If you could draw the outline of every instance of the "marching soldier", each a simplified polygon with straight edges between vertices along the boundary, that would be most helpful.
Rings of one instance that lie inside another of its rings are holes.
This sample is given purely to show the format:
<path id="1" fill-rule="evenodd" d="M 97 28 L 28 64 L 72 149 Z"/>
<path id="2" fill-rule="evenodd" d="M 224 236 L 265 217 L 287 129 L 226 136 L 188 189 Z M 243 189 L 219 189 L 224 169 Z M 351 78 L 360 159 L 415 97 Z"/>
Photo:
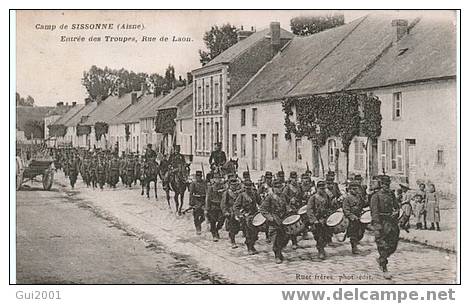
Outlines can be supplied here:
<path id="1" fill-rule="evenodd" d="M 163 166 L 167 166 L 167 170 L 162 172 L 165 172 L 162 183 L 165 191 L 169 190 L 169 180 L 171 171 L 177 168 L 181 168 L 182 166 L 186 165 L 186 162 L 184 157 L 180 152 L 180 146 L 176 145 L 173 150 L 168 159 L 168 162 Z M 161 171 L 163 169 L 161 165 L 160 167 Z M 163 159 L 161 163 L 165 162 L 163 161 Z"/>
<path id="2" fill-rule="evenodd" d="M 189 203 L 193 210 L 193 217 L 197 235 L 201 235 L 201 225 L 204 220 L 204 209 L 206 194 L 206 184 L 202 177 L 202 171 L 196 171 L 196 179 L 190 184 L 189 189 Z"/>
<path id="3" fill-rule="evenodd" d="M 133 154 L 132 156 L 131 154 L 126 164 L 126 176 L 127 182 L 126 187 L 127 185 L 130 189 L 132 187 L 132 183 L 134 182 L 135 177 L 134 172 L 135 174 L 135 162 Z"/>
<path id="4" fill-rule="evenodd" d="M 258 238 L 258 233 L 256 227 L 253 226 L 252 221 L 258 210 L 258 206 L 260 203 L 260 198 L 255 189 L 253 182 L 245 179 L 243 182 L 243 187 L 242 191 L 238 196 L 236 200 L 233 208 L 235 215 L 240 221 L 241 228 L 245 233 L 245 243 L 247 247 L 248 251 L 250 255 L 256 254 L 257 252 L 254 246 L 256 241 Z"/>
<path id="5" fill-rule="evenodd" d="M 391 275 L 389 274 L 387 269 L 388 259 L 396 250 L 398 243 L 400 230 L 398 224 L 399 205 L 390 189 L 390 177 L 385 175 L 381 176 L 381 188 L 379 191 L 372 195 L 370 204 L 373 229 L 374 227 L 375 240 L 379 254 L 379 258 L 377 260 L 383 273 L 385 279 L 391 279 Z"/>
<path id="6" fill-rule="evenodd" d="M 74 189 L 74 188 L 77 178 L 79 171 L 79 162 L 77 157 L 73 154 L 71 156 L 70 164 L 68 170 L 69 178 L 72 189 Z"/>
<path id="7" fill-rule="evenodd" d="M 125 152 L 123 150 L 119 163 L 119 175 L 121 179 L 122 184 L 125 185 L 127 184 L 126 171 L 127 160 L 127 156 Z"/>
<path id="8" fill-rule="evenodd" d="M 152 149 L 152 144 L 147 144 L 147 148 L 146 148 L 144 156 L 146 160 L 149 159 L 155 159 L 157 156 L 156 152 Z"/>
<path id="9" fill-rule="evenodd" d="M 207 192 L 206 196 L 205 209 L 205 217 L 207 218 L 210 225 L 210 229 L 214 242 L 216 242 L 220 239 L 219 230 L 223 227 L 224 223 L 224 216 L 222 212 L 221 205 L 222 195 L 225 190 L 224 181 L 220 173 L 216 172 L 213 176 L 213 184 L 209 186 Z"/>
<path id="10" fill-rule="evenodd" d="M 292 210 L 291 211 L 292 214 L 296 214 L 298 210 L 302 207 L 302 203 L 298 198 L 298 194 L 300 193 L 300 189 L 297 180 L 297 172 L 293 171 L 291 171 L 289 176 L 289 180 L 283 190 L 283 193 L 286 198 L 288 203 L 289 203 Z M 297 236 L 292 235 L 290 238 L 292 242 L 292 249 L 295 250 L 298 248 Z"/>
<path id="11" fill-rule="evenodd" d="M 282 184 L 280 180 L 276 179 L 273 183 L 273 191 L 268 194 L 264 199 L 260 207 L 260 212 L 267 220 L 269 227 L 269 232 L 273 245 L 273 250 L 275 257 L 275 261 L 278 265 L 283 262 L 284 258 L 282 254 L 282 250 L 287 244 L 289 239 L 281 220 L 286 217 L 291 210 L 285 196 L 282 193 Z"/>
<path id="12" fill-rule="evenodd" d="M 222 194 L 221 207 L 223 215 L 224 213 L 226 230 L 228 231 L 229 235 L 230 242 L 233 249 L 238 248 L 235 241 L 236 234 L 240 231 L 240 224 L 234 213 L 233 206 L 239 194 L 241 186 L 237 178 L 233 176 L 229 181 L 229 188 Z"/>
<path id="13" fill-rule="evenodd" d="M 214 171 L 219 167 L 223 165 L 227 162 L 227 158 L 225 153 L 222 149 L 222 144 L 221 142 L 217 142 L 216 144 L 215 142 L 215 147 L 214 151 L 212 151 L 210 156 L 209 159 L 209 164 L 212 171 Z"/>
<path id="14" fill-rule="evenodd" d="M 119 179 L 120 167 L 120 163 L 117 155 L 116 154 L 112 160 L 111 159 L 110 166 L 110 184 L 112 188 L 116 188 L 116 184 L 118 183 Z"/>
<path id="15" fill-rule="evenodd" d="M 106 174 L 104 161 L 99 157 L 98 158 L 96 168 L 96 180 L 101 190 L 103 190 L 104 185 L 106 181 Z"/>
<path id="16" fill-rule="evenodd" d="M 326 185 L 325 181 L 319 181 L 317 184 L 317 193 L 310 198 L 307 204 L 307 215 L 309 223 L 314 228 L 313 233 L 320 259 L 325 259 L 326 256 L 324 248 L 328 243 L 331 235 L 330 228 L 326 225 L 326 221 L 328 217 L 331 213 L 332 207 L 330 198 L 325 191 Z"/>
<path id="17" fill-rule="evenodd" d="M 273 175 L 271 171 L 266 171 L 264 177 L 264 181 L 263 183 L 259 185 L 258 190 L 257 192 L 261 199 L 262 202 L 266 196 L 273 191 L 272 190 Z M 269 244 L 271 241 L 271 237 L 270 239 L 269 231 L 266 231 L 265 236 L 266 234 L 266 240 Z"/>
<path id="18" fill-rule="evenodd" d="M 361 191 L 361 184 L 356 181 L 352 181 L 349 185 L 349 192 L 344 196 L 342 204 L 343 212 L 345 216 L 349 221 L 349 225 L 347 229 L 347 236 L 349 236 L 351 244 L 352 254 L 358 254 L 357 246 L 359 242 L 362 238 L 364 234 L 364 228 L 360 220 L 363 208 L 365 207 L 365 203 Z"/>

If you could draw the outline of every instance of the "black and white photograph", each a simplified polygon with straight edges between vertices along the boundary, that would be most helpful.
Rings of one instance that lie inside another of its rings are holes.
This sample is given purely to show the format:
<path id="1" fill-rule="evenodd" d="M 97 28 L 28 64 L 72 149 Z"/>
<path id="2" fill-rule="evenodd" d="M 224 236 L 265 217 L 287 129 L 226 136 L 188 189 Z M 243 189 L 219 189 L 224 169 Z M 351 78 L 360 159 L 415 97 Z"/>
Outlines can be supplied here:
<path id="1" fill-rule="evenodd" d="M 13 187 L 10 219 L 12 284 L 46 285 L 95 284 L 151 285 L 198 284 L 326 284 L 330 285 L 417 284 L 459 284 L 460 201 L 459 196 L 459 10 L 402 10 L 16 10 L 12 16 L 15 66 L 14 92 L 16 100 L 9 128 L 16 127 L 15 138 L 10 138 L 10 157 L 17 167 L 10 167 L 10 182 Z"/>

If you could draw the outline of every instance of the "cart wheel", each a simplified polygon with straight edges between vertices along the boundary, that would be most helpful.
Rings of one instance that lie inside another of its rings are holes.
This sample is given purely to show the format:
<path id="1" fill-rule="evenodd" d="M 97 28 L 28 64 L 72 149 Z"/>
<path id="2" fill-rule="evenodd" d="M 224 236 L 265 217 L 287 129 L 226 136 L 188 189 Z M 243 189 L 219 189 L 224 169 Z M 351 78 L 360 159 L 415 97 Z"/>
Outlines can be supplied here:
<path id="1" fill-rule="evenodd" d="M 53 178 L 54 174 L 52 170 L 48 169 L 43 175 L 42 183 L 43 185 L 43 189 L 46 190 L 50 190 L 52 186 L 53 182 Z"/>
<path id="2" fill-rule="evenodd" d="M 19 172 L 17 172 L 16 179 L 16 189 L 17 191 L 20 190 L 21 186 L 23 182 L 23 172 L 21 171 Z"/>

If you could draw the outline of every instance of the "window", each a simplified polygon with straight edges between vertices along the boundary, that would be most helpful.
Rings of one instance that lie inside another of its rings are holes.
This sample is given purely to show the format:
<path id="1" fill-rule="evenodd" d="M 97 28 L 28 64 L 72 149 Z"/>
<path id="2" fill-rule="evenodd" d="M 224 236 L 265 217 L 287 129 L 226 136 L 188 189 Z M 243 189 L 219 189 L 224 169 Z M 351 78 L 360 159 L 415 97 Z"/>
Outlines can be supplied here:
<path id="1" fill-rule="evenodd" d="M 332 139 L 328 140 L 328 162 L 331 163 L 335 163 L 336 144 L 336 140 Z"/>
<path id="2" fill-rule="evenodd" d="M 245 126 L 246 122 L 246 111 L 245 109 L 241 109 L 241 126 Z"/>
<path id="3" fill-rule="evenodd" d="M 257 126 L 257 108 L 253 108 L 252 111 L 252 126 L 255 126 L 253 127 Z"/>
<path id="4" fill-rule="evenodd" d="M 246 157 L 246 136 L 245 134 L 241 134 L 241 136 L 240 141 L 241 139 L 240 145 L 241 157 Z"/>
<path id="5" fill-rule="evenodd" d="M 355 159 L 354 164 L 354 169 L 357 170 L 363 170 L 364 168 L 364 162 L 365 158 L 363 145 L 362 141 L 356 138 L 354 141 L 354 155 Z"/>
<path id="6" fill-rule="evenodd" d="M 214 136 L 215 140 L 216 143 L 220 141 L 219 133 L 220 134 L 219 122 L 215 122 L 214 127 L 214 134 L 215 132 Z"/>
<path id="7" fill-rule="evenodd" d="M 387 169 L 386 163 L 387 165 L 386 150 L 387 152 L 386 147 L 387 147 L 386 142 L 387 141 L 383 140 L 381 142 L 381 167 L 385 172 Z"/>
<path id="8" fill-rule="evenodd" d="M 205 142 L 205 146 L 204 150 L 207 151 L 209 151 L 211 148 L 210 142 L 211 138 L 210 134 L 211 130 L 210 131 L 211 127 L 210 122 L 208 122 L 206 123 L 205 134 L 206 132 L 205 137 L 206 141 Z"/>
<path id="9" fill-rule="evenodd" d="M 396 170 L 397 168 L 397 141 L 395 140 L 389 140 L 390 146 L 390 150 L 391 168 L 392 170 Z"/>
<path id="10" fill-rule="evenodd" d="M 302 160 L 302 156 L 301 152 L 302 146 L 302 140 L 299 138 L 298 137 L 295 141 L 295 152 L 296 150 L 295 161 L 297 162 Z"/>
<path id="11" fill-rule="evenodd" d="M 202 150 L 203 135 L 202 130 L 202 123 L 199 122 L 198 124 L 197 139 L 196 138 L 197 142 L 197 148 L 198 150 Z"/>
<path id="12" fill-rule="evenodd" d="M 444 151 L 443 149 L 439 149 L 438 151 L 437 149 L 437 164 L 441 164 L 440 165 L 444 164 Z"/>
<path id="13" fill-rule="evenodd" d="M 396 120 L 401 119 L 402 115 L 402 93 L 400 92 L 395 92 L 397 93 L 393 93 L 393 119 Z"/>
<path id="14" fill-rule="evenodd" d="M 272 159 L 278 159 L 278 142 L 279 138 L 278 134 L 272 134 Z"/>
<path id="15" fill-rule="evenodd" d="M 252 168 L 253 170 L 257 170 L 258 156 L 258 139 L 257 134 L 252 134 Z"/>
<path id="16" fill-rule="evenodd" d="M 179 120 L 179 129 L 181 133 L 183 132 L 182 121 L 183 120 Z"/>
<path id="17" fill-rule="evenodd" d="M 204 109 L 210 109 L 210 88 L 209 84 L 206 84 L 205 89 L 205 105 Z"/>
<path id="18" fill-rule="evenodd" d="M 237 136 L 236 134 L 232 134 L 232 157 L 237 157 Z"/>
<path id="19" fill-rule="evenodd" d="M 197 106 L 197 110 L 199 113 L 202 109 L 202 90 L 201 86 L 198 86 L 197 89 L 197 97 L 196 102 Z"/>
<path id="20" fill-rule="evenodd" d="M 214 86 L 214 109 L 218 109 L 219 107 L 219 100 L 220 92 L 219 94 L 220 89 L 219 87 L 219 83 L 215 83 Z"/>
<path id="21" fill-rule="evenodd" d="M 402 146 L 402 142 L 403 141 L 399 140 L 397 142 L 397 169 L 399 172 L 403 172 L 403 163 L 402 150 L 403 152 Z"/>

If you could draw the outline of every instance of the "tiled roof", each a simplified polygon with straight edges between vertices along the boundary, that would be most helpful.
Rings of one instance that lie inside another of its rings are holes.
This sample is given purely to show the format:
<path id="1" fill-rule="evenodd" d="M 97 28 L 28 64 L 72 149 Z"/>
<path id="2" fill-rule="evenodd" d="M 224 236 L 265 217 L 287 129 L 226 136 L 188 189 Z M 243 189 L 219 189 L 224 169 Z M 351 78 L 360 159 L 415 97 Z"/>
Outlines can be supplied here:
<path id="1" fill-rule="evenodd" d="M 97 103 L 95 102 L 90 102 L 82 107 L 79 112 L 78 112 L 74 115 L 67 121 L 66 121 L 64 125 L 69 127 L 70 126 L 75 126 L 80 123 L 82 115 L 83 116 L 88 116 L 91 112 L 97 108 Z"/>
<path id="2" fill-rule="evenodd" d="M 64 114 L 57 120 L 52 124 L 56 125 L 63 125 L 75 115 L 85 107 L 85 105 L 83 104 L 77 104 L 77 105 L 73 107 L 68 111 Z"/>
<path id="3" fill-rule="evenodd" d="M 189 99 L 193 100 L 192 99 L 193 90 L 192 85 L 188 85 L 188 86 L 184 88 L 181 92 L 173 97 L 163 104 L 161 106 L 159 109 L 160 110 L 177 107 L 182 103 Z"/>
<path id="4" fill-rule="evenodd" d="M 450 22 L 444 22 L 423 18 L 410 29 L 410 33 L 399 41 L 398 47 L 406 46 L 410 49 L 401 56 L 397 56 L 397 46 L 393 45 L 396 34 L 391 24 L 392 16 L 371 14 L 344 25 L 303 38 L 295 37 L 286 48 L 269 62 L 229 101 L 228 105 L 233 105 L 281 99 L 287 96 L 307 95 L 334 92 L 344 90 L 363 88 L 444 76 L 451 74 L 455 76 L 455 26 Z M 414 21 L 409 19 L 409 25 Z"/>
<path id="5" fill-rule="evenodd" d="M 110 120 L 109 124 L 112 125 L 127 123 L 138 122 L 139 120 L 138 114 L 142 113 L 146 109 L 150 106 L 150 105 L 156 98 L 151 94 L 147 94 L 138 97 L 138 101 L 134 105 L 130 105 L 117 115 Z"/>
<path id="6" fill-rule="evenodd" d="M 131 93 L 128 93 L 121 96 L 122 97 L 116 96 L 111 96 L 107 98 L 98 105 L 95 110 L 90 113 L 88 118 L 84 124 L 87 125 L 93 125 L 97 122 L 104 122 L 109 124 L 112 119 L 126 108 L 131 105 Z"/>
<path id="7" fill-rule="evenodd" d="M 251 47 L 261 40 L 266 38 L 270 38 L 270 29 L 268 28 L 254 33 L 230 47 L 206 64 L 204 67 L 206 67 L 221 63 L 227 63 L 231 62 L 246 51 Z M 282 39 L 289 39 L 295 35 L 281 28 L 280 33 Z"/>
<path id="8" fill-rule="evenodd" d="M 156 117 L 158 112 L 161 108 L 164 105 L 168 102 L 173 98 L 184 90 L 184 87 L 177 87 L 168 94 L 157 100 L 159 101 L 156 102 L 151 104 L 145 113 L 142 113 L 139 118 L 141 119 L 153 117 Z"/>

